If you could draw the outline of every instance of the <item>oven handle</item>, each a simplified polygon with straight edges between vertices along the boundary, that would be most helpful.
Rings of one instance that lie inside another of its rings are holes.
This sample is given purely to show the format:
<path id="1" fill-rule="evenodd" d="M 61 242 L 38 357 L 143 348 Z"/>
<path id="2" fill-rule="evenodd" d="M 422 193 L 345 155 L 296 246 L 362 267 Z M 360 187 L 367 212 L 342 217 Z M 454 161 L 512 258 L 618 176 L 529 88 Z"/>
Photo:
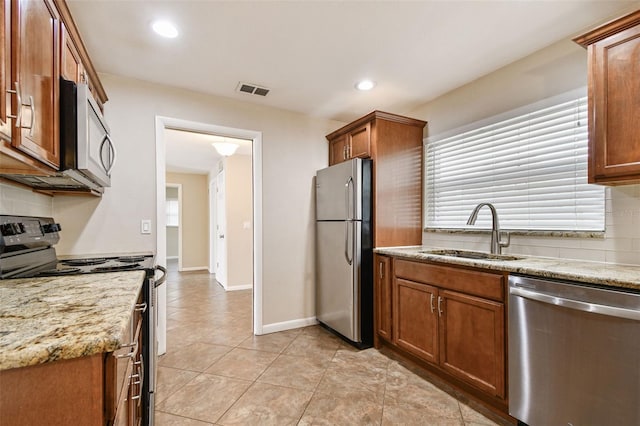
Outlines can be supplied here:
<path id="1" fill-rule="evenodd" d="M 612 306 L 586 302 L 554 296 L 510 286 L 510 294 L 537 301 L 558 306 L 581 311 L 622 318 L 634 320 L 640 320 L 640 312 L 635 310 Z"/>
<path id="2" fill-rule="evenodd" d="M 166 280 L 166 276 L 167 272 L 166 268 L 160 265 L 156 265 L 154 269 L 156 270 L 160 270 L 163 274 L 162 275 L 159 279 L 155 281 L 154 286 L 157 287 L 163 284 Z"/>

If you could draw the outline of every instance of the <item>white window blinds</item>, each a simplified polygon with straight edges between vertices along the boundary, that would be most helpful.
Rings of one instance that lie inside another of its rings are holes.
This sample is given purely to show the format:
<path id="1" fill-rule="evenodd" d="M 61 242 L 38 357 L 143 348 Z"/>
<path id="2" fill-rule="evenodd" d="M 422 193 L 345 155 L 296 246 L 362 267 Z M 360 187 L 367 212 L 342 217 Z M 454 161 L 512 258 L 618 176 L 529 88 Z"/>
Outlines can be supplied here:
<path id="1" fill-rule="evenodd" d="M 467 228 L 466 222 L 473 208 L 481 202 L 490 202 L 497 208 L 502 229 L 547 230 L 604 231 L 604 188 L 587 184 L 587 97 L 581 97 L 542 108 L 512 118 L 440 139 L 427 141 L 425 160 L 426 198 L 425 215 L 427 228 Z M 492 227 L 488 210 L 480 213 L 476 226 Z"/>

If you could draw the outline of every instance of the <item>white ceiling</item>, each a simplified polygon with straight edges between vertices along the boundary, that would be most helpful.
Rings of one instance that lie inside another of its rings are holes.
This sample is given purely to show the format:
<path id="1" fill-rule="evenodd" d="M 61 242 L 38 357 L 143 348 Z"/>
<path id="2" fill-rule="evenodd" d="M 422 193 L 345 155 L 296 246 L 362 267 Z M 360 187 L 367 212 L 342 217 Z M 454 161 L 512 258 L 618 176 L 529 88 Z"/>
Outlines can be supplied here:
<path id="1" fill-rule="evenodd" d="M 549 0 L 545 1 L 353 1 L 298 1 L 128 0 L 66 0 L 98 72 L 116 74 L 346 122 L 351 121 L 376 109 L 399 113 L 407 111 L 559 40 L 568 39 L 595 25 L 640 7 L 640 1 Z M 215 154 L 201 134 L 179 140 L 167 132 L 167 169 L 205 173 L 205 164 L 213 164 Z M 174 39 L 163 39 L 151 32 L 150 23 L 157 19 L 169 19 L 177 25 L 180 35 Z M 266 98 L 235 91 L 240 80 L 272 89 Z M 362 78 L 373 79 L 378 84 L 371 92 L 358 92 L 353 85 Z"/>
<path id="2" fill-rule="evenodd" d="M 234 143 L 240 145 L 234 155 L 252 155 L 252 142 L 248 140 L 237 139 L 207 134 L 197 133 L 171 129 L 165 129 L 164 133 L 164 137 L 166 148 L 166 168 L 167 172 L 207 174 L 215 168 L 221 157 L 212 145 L 215 142 L 225 142 Z"/>

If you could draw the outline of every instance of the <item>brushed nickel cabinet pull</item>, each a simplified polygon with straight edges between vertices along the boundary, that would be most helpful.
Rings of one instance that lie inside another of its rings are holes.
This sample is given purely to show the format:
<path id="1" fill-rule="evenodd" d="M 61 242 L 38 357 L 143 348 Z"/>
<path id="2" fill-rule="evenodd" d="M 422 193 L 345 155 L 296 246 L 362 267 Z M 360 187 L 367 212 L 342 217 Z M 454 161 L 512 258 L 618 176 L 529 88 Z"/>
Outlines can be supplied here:
<path id="1" fill-rule="evenodd" d="M 20 127 L 21 116 L 22 106 L 22 101 L 19 84 L 16 80 L 14 83 L 15 90 L 8 89 L 7 92 L 11 94 L 15 94 L 17 99 L 17 108 L 18 110 L 15 115 L 8 115 L 8 117 L 15 120 L 15 127 Z"/>

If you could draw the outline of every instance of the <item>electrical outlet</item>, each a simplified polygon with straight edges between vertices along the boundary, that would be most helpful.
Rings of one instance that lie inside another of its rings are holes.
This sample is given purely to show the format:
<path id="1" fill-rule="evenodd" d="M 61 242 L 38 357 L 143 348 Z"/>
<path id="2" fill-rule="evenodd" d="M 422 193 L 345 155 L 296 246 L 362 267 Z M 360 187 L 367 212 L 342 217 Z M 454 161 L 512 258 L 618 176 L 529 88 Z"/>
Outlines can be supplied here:
<path id="1" fill-rule="evenodd" d="M 151 234 L 151 220 L 141 220 L 141 228 L 140 230 L 141 234 Z"/>

